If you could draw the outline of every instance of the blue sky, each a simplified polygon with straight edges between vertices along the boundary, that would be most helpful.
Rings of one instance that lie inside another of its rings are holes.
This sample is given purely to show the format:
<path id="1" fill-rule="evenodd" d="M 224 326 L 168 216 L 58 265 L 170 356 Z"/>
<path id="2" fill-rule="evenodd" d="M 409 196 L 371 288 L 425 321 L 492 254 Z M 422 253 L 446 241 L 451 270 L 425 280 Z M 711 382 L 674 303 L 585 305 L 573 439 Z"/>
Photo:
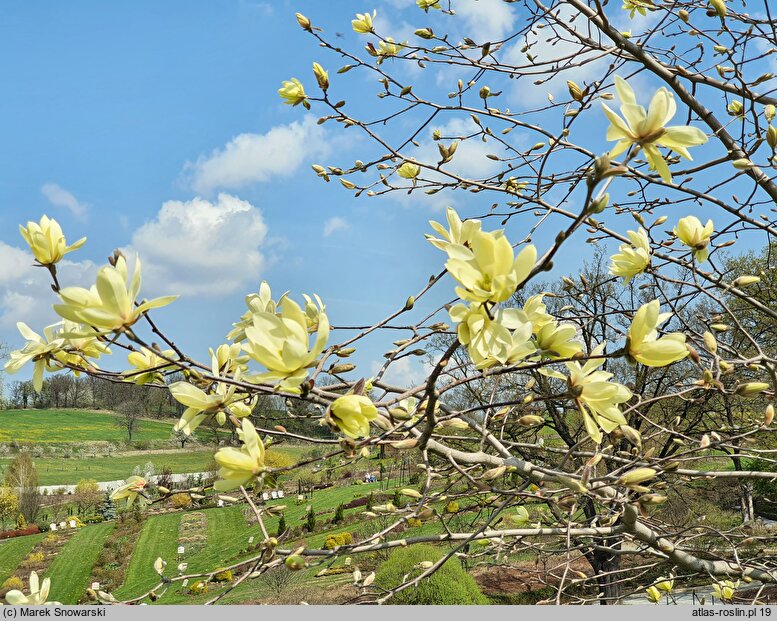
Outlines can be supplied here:
<path id="1" fill-rule="evenodd" d="M 465 216 L 487 212 L 494 199 L 460 192 L 457 197 L 356 199 L 335 181 L 326 185 L 311 172 L 310 163 L 347 165 L 376 153 L 371 145 L 354 132 L 315 123 L 318 116 L 283 104 L 276 93 L 282 81 L 296 75 L 315 93 L 310 64 L 316 59 L 331 71 L 332 91 L 369 115 L 378 103 L 374 78 L 334 74 L 343 61 L 325 53 L 298 26 L 293 14 L 299 10 L 325 29 L 329 38 L 362 54 L 365 40 L 350 29 L 353 14 L 377 7 L 380 30 L 403 41 L 418 27 L 434 25 L 436 31 L 466 32 L 480 41 L 505 35 L 519 20 L 517 5 L 506 5 L 499 0 L 459 1 L 456 18 L 420 11 L 412 0 L 271 2 L 186 0 L 161 2 L 7 2 L 0 26 L 0 79 L 5 86 L 0 107 L 0 303 L 0 339 L 17 348 L 22 343 L 14 326 L 21 319 L 37 330 L 57 319 L 49 308 L 54 299 L 17 232 L 17 225 L 45 214 L 58 219 L 71 242 L 86 234 L 88 243 L 62 266 L 63 284 L 89 286 L 96 270 L 116 246 L 142 257 L 146 296 L 179 293 L 183 296 L 174 306 L 156 313 L 161 326 L 191 354 L 204 360 L 209 346 L 218 346 L 244 309 L 242 298 L 266 278 L 277 296 L 288 289 L 296 299 L 314 291 L 323 297 L 334 325 L 374 323 L 398 307 L 444 265 L 444 258 L 424 240 L 428 218 L 443 220 L 442 206 L 452 201 Z M 430 93 L 448 93 L 455 76 L 440 71 L 424 77 L 410 66 L 397 69 Z M 508 90 L 504 96 L 541 103 L 549 90 L 559 91 L 568 75 L 547 86 Z M 359 360 L 366 375 L 397 334 L 368 342 Z M 461 165 L 476 165 L 490 146 L 466 145 Z M 589 127 L 591 148 L 603 152 L 606 148 L 600 119 Z M 430 298 L 437 304 L 452 298 L 452 287 L 444 286 Z M 464 130 L 467 116 L 444 121 L 447 130 Z M 571 252 L 563 270 L 573 271 L 581 255 Z M 414 369 L 404 369 L 407 381 L 418 377 Z"/>

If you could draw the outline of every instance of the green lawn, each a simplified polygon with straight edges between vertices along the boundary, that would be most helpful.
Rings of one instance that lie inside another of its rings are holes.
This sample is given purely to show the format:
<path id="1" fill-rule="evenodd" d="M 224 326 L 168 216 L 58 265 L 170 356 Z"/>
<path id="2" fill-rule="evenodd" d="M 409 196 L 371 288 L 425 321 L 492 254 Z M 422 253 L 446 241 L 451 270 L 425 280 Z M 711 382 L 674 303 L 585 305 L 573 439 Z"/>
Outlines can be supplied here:
<path id="1" fill-rule="evenodd" d="M 166 515 L 154 516 L 146 521 L 136 544 L 125 578 L 125 584 L 114 593 L 117 598 L 125 599 L 141 595 L 159 582 L 159 578 L 153 568 L 153 563 L 159 556 L 168 561 L 169 571 L 174 571 L 177 566 L 176 553 L 178 545 L 178 529 L 182 513 L 171 513 Z"/>
<path id="2" fill-rule="evenodd" d="M 75 604 L 83 597 L 88 586 L 92 568 L 97 560 L 107 538 L 114 528 L 114 523 L 107 523 L 81 528 L 76 534 L 59 553 L 50 566 L 46 573 L 52 580 L 51 590 L 49 599 L 67 604 Z"/>
<path id="3" fill-rule="evenodd" d="M 206 470 L 213 457 L 214 450 L 208 449 L 200 450 L 184 450 L 174 453 L 165 453 L 151 452 L 134 455 L 123 455 L 108 457 L 91 457 L 75 459 L 49 458 L 34 458 L 40 485 L 60 485 L 75 484 L 80 480 L 86 478 L 102 481 L 110 481 L 128 478 L 136 466 L 143 466 L 149 462 L 153 463 L 158 474 L 164 466 L 171 468 L 173 473 L 200 472 Z M 13 460 L 9 458 L 0 459 L 0 472 Z"/>
<path id="4" fill-rule="evenodd" d="M 20 563 L 35 546 L 40 541 L 46 536 L 43 532 L 39 534 L 19 537 L 0 541 L 0 585 L 12 575 Z"/>
<path id="5" fill-rule="evenodd" d="M 92 412 L 80 410 L 31 410 L 0 410 L 0 442 L 11 442 L 43 444 L 85 442 L 93 441 L 126 442 L 127 432 L 118 426 L 119 416 L 104 412 Z M 139 428 L 133 435 L 133 442 L 138 441 L 164 440 L 170 437 L 173 421 L 152 421 L 142 420 L 139 424 Z"/>

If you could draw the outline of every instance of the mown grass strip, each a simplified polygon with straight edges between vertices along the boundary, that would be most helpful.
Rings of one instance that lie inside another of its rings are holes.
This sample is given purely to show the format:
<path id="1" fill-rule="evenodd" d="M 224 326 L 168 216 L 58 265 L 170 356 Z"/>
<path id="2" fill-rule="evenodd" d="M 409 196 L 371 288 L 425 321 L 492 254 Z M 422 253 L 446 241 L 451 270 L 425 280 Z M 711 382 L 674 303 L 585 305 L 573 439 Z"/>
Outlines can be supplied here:
<path id="1" fill-rule="evenodd" d="M 135 546 L 126 576 L 124 585 L 114 593 L 117 598 L 126 599 L 136 597 L 153 588 L 159 581 L 159 577 L 153 569 L 153 563 L 159 556 L 167 562 L 173 572 L 177 564 L 178 530 L 182 513 L 172 513 L 150 517 L 146 522 Z"/>
<path id="2" fill-rule="evenodd" d="M 24 558 L 30 553 L 37 543 L 41 541 L 46 535 L 43 533 L 19 537 L 3 540 L 0 544 L 0 584 L 10 577 Z"/>
<path id="3" fill-rule="evenodd" d="M 46 574 L 51 580 L 51 588 L 49 599 L 67 604 L 76 604 L 84 596 L 92 569 L 104 545 L 105 541 L 114 528 L 113 522 L 81 528 L 76 534 L 59 553 L 50 566 Z"/>

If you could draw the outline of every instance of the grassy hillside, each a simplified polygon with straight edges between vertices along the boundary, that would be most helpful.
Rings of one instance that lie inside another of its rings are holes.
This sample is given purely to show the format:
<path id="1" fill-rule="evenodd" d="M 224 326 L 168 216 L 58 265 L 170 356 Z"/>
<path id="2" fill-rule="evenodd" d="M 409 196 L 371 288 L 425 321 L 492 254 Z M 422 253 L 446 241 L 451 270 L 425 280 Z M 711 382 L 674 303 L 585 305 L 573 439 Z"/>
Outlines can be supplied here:
<path id="1" fill-rule="evenodd" d="M 59 485 L 76 484 L 80 479 L 87 478 L 103 481 L 110 481 L 124 479 L 132 474 L 133 468 L 150 462 L 154 464 L 155 472 L 160 473 L 163 467 L 168 467 L 175 473 L 200 472 L 206 470 L 213 457 L 214 449 L 188 450 L 172 453 L 149 452 L 142 454 L 77 458 L 34 458 L 40 485 Z M 0 472 L 13 460 L 9 458 L 2 458 L 0 462 Z"/>
<path id="2" fill-rule="evenodd" d="M 125 442 L 127 438 L 126 431 L 118 426 L 119 417 L 112 413 L 77 410 L 8 410 L 0 411 L 0 442 L 12 442 L 35 444 L 68 443 L 96 441 Z M 142 441 L 163 440 L 170 437 L 173 421 L 150 421 L 144 420 L 139 423 L 138 429 L 133 435 L 133 441 Z"/>

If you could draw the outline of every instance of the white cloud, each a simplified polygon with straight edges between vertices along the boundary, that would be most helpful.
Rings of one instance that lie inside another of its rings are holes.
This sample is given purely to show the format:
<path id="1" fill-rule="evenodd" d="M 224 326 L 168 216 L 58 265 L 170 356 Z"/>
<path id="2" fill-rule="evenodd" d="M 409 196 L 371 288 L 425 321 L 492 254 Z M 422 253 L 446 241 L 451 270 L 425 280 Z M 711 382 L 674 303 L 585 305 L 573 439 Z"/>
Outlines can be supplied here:
<path id="1" fill-rule="evenodd" d="M 76 217 L 81 218 L 85 217 L 87 205 L 78 201 L 74 195 L 57 184 L 49 182 L 44 184 L 41 189 L 41 192 L 52 205 L 65 208 L 71 211 Z"/>
<path id="2" fill-rule="evenodd" d="M 12 345 L 18 342 L 20 338 L 14 329 L 9 331 L 18 321 L 23 321 L 39 332 L 45 326 L 59 321 L 51 306 L 59 300 L 50 287 L 51 279 L 47 270 L 35 266 L 33 256 L 27 251 L 0 242 L 0 326 L 4 338 Z M 74 262 L 66 259 L 57 264 L 58 278 L 62 286 L 76 285 L 88 287 L 94 282 L 97 266 L 90 261 Z"/>
<path id="3" fill-rule="evenodd" d="M 248 281 L 259 283 L 266 260 L 263 248 L 268 230 L 260 210 L 248 202 L 221 192 L 214 202 L 198 197 L 188 201 L 169 201 L 164 203 L 154 220 L 143 225 L 133 233 L 130 252 L 137 252 L 142 261 L 144 283 L 143 292 L 147 295 L 172 294 L 208 296 L 229 293 L 242 288 Z"/>
<path id="4" fill-rule="evenodd" d="M 276 176 L 290 176 L 303 164 L 312 162 L 314 158 L 325 157 L 331 150 L 325 131 L 312 115 L 307 115 L 302 121 L 274 127 L 264 134 L 244 133 L 235 137 L 222 148 L 214 150 L 209 156 L 202 156 L 195 162 L 187 162 L 183 170 L 189 186 L 199 193 L 207 194 L 218 188 L 234 189 L 260 182 L 265 182 Z"/>
<path id="5" fill-rule="evenodd" d="M 324 225 L 323 234 L 326 238 L 335 232 L 339 230 L 347 230 L 349 226 L 348 222 L 344 218 L 338 217 L 334 217 L 327 219 Z"/>
<path id="6" fill-rule="evenodd" d="M 392 385 L 408 388 L 417 386 L 424 382 L 428 374 L 432 368 L 427 361 L 416 358 L 404 357 L 391 363 L 386 372 L 382 377 L 382 381 Z M 374 376 L 380 369 L 382 364 L 374 361 L 371 365 L 371 372 Z"/>
<path id="7" fill-rule="evenodd" d="M 462 33 L 479 43 L 501 40 L 512 33 L 515 20 L 515 14 L 511 7 L 500 0 L 469 0 L 455 4 L 456 15 L 462 18 L 465 23 Z"/>

